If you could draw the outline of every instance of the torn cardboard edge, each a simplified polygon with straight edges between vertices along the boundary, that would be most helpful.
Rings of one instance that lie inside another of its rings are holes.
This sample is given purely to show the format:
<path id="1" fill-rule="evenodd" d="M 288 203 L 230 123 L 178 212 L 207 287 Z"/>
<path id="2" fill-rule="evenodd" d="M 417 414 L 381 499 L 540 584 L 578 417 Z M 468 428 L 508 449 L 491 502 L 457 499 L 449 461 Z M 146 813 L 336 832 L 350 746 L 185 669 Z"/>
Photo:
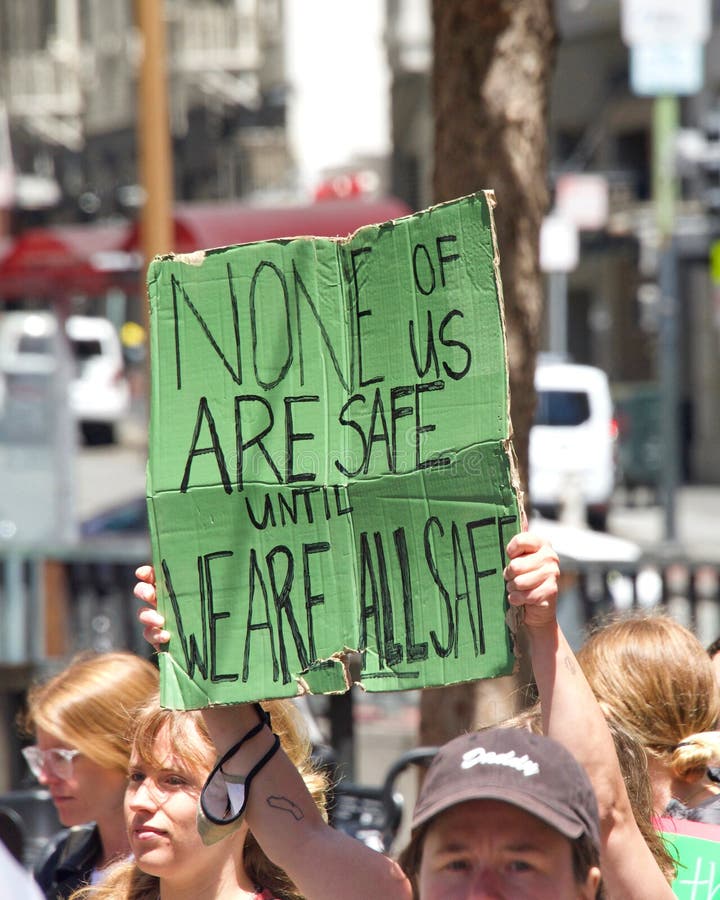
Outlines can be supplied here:
<path id="1" fill-rule="evenodd" d="M 510 510 L 507 489 L 511 492 L 513 498 L 512 509 L 517 512 L 520 519 L 523 515 L 522 494 L 519 484 L 517 464 L 511 439 L 512 429 L 510 413 L 509 380 L 507 370 L 507 344 L 505 340 L 505 322 L 499 266 L 499 254 L 494 219 L 492 212 L 496 204 L 493 191 L 483 191 L 471 197 L 448 201 L 411 216 L 407 216 L 375 226 L 363 226 L 351 235 L 345 237 L 329 238 L 310 238 L 311 241 L 319 241 L 331 245 L 347 245 L 359 234 L 364 233 L 368 235 L 367 240 L 363 242 L 374 247 L 372 234 L 379 236 L 382 230 L 388 231 L 388 226 L 395 228 L 396 223 L 409 222 L 407 234 L 404 230 L 402 236 L 408 244 L 407 250 L 410 251 L 413 241 L 420 241 L 423 223 L 430 238 L 425 243 L 435 251 L 435 240 L 432 235 L 432 227 L 437 224 L 436 235 L 457 231 L 457 236 L 453 235 L 452 239 L 459 242 L 456 249 L 464 254 L 467 249 L 474 244 L 475 228 L 481 241 L 477 243 L 477 248 L 482 249 L 482 253 L 478 253 L 474 262 L 466 266 L 463 261 L 463 277 L 470 279 L 464 296 L 473 298 L 477 291 L 477 298 L 483 297 L 483 309 L 494 303 L 494 316 L 500 320 L 500 336 L 502 340 L 502 351 L 497 343 L 493 348 L 493 366 L 501 355 L 504 362 L 502 373 L 504 380 L 502 387 L 504 394 L 503 416 L 504 430 L 500 422 L 500 416 L 496 417 L 498 435 L 502 430 L 506 436 L 500 441 L 493 437 L 492 443 L 501 449 L 509 470 L 509 486 L 507 482 L 508 474 L 503 470 L 502 490 L 506 492 L 503 509 Z M 298 671 L 294 665 L 291 679 L 292 685 L 286 683 L 282 693 L 276 696 L 290 696 L 292 691 L 299 692 L 308 691 L 315 692 L 319 690 L 330 693 L 347 690 L 351 683 L 357 683 L 363 686 L 363 677 L 372 678 L 377 676 L 377 672 L 367 672 L 358 680 L 352 680 L 348 661 L 351 655 L 357 652 L 371 654 L 371 649 L 366 647 L 361 651 L 348 650 L 346 646 L 343 650 L 329 653 L 326 648 L 309 668 L 302 668 Z M 273 240 L 252 245 L 243 245 L 233 248 L 218 248 L 212 251 L 197 251 L 190 254 L 170 255 L 156 259 L 151 268 L 149 279 L 153 282 L 158 304 L 162 298 L 156 291 L 167 290 L 167 282 L 164 289 L 160 283 L 161 267 L 166 263 L 178 263 L 197 269 L 212 263 L 214 256 L 220 260 L 222 250 L 241 250 L 252 247 L 257 248 L 266 245 L 291 244 L 295 241 L 303 241 L 299 238 L 289 238 L 285 241 Z M 188 674 L 175 658 L 170 657 L 170 662 L 162 665 L 167 673 L 165 677 L 168 686 L 174 685 L 173 689 L 184 702 L 207 704 L 218 702 L 217 697 L 208 695 Z M 450 224 L 444 224 L 440 214 L 444 208 L 459 206 L 465 201 L 469 200 L 467 207 L 471 209 L 472 203 L 482 198 L 487 212 L 472 211 L 472 220 L 467 220 L 470 227 L 468 231 L 469 242 L 465 240 L 462 217 L 465 213 L 461 209 L 457 215 L 447 220 Z M 512 651 L 508 663 L 512 662 L 513 667 L 517 668 L 517 647 L 516 634 L 518 618 L 517 610 L 505 609 L 498 611 L 498 615 L 502 614 L 502 621 L 509 631 Z M 475 360 L 482 358 L 483 347 L 479 340 L 480 336 L 472 332 L 458 332 L 457 337 L 461 335 L 471 343 Z M 202 284 L 202 276 L 199 282 L 191 282 L 197 286 L 193 289 L 198 291 L 197 300 L 205 301 L 203 291 L 213 291 L 213 277 L 207 277 L 207 284 Z M 477 679 L 478 674 L 469 674 L 455 676 L 456 672 L 448 677 L 447 684 Z M 473 324 L 476 320 L 480 307 L 475 299 L 470 299 L 467 307 L 459 306 L 474 317 Z M 396 680 L 391 689 L 403 689 L 401 679 L 405 673 L 395 673 L 391 672 L 389 677 Z M 394 478 L 406 476 L 406 471 L 381 475 L 378 480 L 389 478 L 388 485 L 392 486 Z M 157 342 L 153 341 L 153 348 L 158 354 L 158 362 L 154 362 L 153 374 L 162 373 L 162 369 Z M 477 377 L 471 370 L 470 386 L 464 395 L 460 394 L 461 398 L 466 397 L 469 390 L 471 397 Z M 401 378 L 407 379 L 409 375 L 395 375 L 393 370 L 387 370 L 394 373 L 387 376 L 390 384 L 395 383 Z M 171 490 L 162 491 L 159 486 L 156 494 L 152 492 L 152 497 L 158 498 L 164 493 L 175 493 L 172 480 L 168 482 L 171 486 Z M 410 303 L 426 300 L 416 292 L 415 296 L 410 292 Z M 441 250 L 438 242 L 437 251 L 438 255 L 451 253 L 455 248 Z M 493 677 L 497 674 L 506 674 L 505 670 L 493 674 L 479 673 L 480 677 Z M 160 532 L 160 527 L 156 527 L 156 536 L 164 543 L 165 537 Z M 404 499 L 394 495 L 390 489 L 390 499 L 395 501 Z M 499 358 L 496 367 L 491 370 L 500 376 Z M 453 492 L 452 498 L 448 494 L 447 501 L 452 502 L 458 499 Z M 417 220 L 419 228 L 412 230 L 413 220 Z M 406 685 L 409 689 L 420 686 L 414 683 Z M 500 390 L 500 380 L 498 376 L 497 390 Z M 160 557 L 158 543 L 156 557 Z M 444 261 L 450 260 L 451 256 L 445 256 Z M 348 279 L 348 272 L 343 272 L 344 277 Z M 489 291 L 492 280 L 493 294 Z M 168 520 L 167 513 L 164 513 L 164 521 Z M 382 524 L 382 511 L 380 511 L 380 520 Z M 191 495 L 195 487 L 190 487 Z M 472 490 L 467 500 L 472 498 Z M 418 378 L 422 380 L 419 369 Z M 355 290 L 359 289 L 356 281 Z M 499 401 L 496 408 L 499 412 Z M 448 520 L 452 517 L 448 512 Z M 423 315 L 416 311 L 417 316 Z M 416 249 L 421 244 L 415 244 Z M 183 277 L 181 272 L 177 277 Z M 443 287 L 445 282 L 443 272 Z M 493 492 L 487 491 L 488 496 Z M 419 292 L 425 294 L 424 289 Z M 432 303 L 436 303 L 435 296 Z M 397 297 L 401 301 L 403 297 Z"/>
<path id="2" fill-rule="evenodd" d="M 318 683 L 315 678 L 309 677 L 307 672 L 296 675 L 293 680 L 298 689 L 293 695 L 283 694 L 278 698 L 262 698 L 267 699 L 295 698 L 319 694 L 331 696 L 344 694 L 355 687 L 367 694 L 368 688 L 361 675 L 358 679 L 353 677 L 352 670 L 356 658 L 362 655 L 362 651 L 345 648 L 327 659 L 318 661 L 318 669 L 326 663 L 332 663 L 331 668 L 336 677 L 327 679 L 327 684 Z M 200 709 L 212 706 L 226 706 L 248 701 L 218 701 L 200 689 L 196 682 L 192 681 L 169 653 L 161 650 L 158 655 L 162 677 L 165 682 L 174 682 L 175 690 L 171 692 L 175 697 L 183 697 L 183 704 L 173 704 L 163 700 L 162 705 L 167 708 L 188 709 Z M 511 670 L 498 673 L 495 677 L 504 677 L 515 674 L 519 670 L 520 652 L 517 643 L 516 631 L 522 620 L 522 611 L 513 607 L 509 607 L 506 614 L 506 623 L 513 637 L 514 658 Z M 489 680 L 485 679 L 462 679 L 441 685 L 430 685 L 427 687 L 441 687 L 453 684 L 473 683 L 478 680 Z"/>

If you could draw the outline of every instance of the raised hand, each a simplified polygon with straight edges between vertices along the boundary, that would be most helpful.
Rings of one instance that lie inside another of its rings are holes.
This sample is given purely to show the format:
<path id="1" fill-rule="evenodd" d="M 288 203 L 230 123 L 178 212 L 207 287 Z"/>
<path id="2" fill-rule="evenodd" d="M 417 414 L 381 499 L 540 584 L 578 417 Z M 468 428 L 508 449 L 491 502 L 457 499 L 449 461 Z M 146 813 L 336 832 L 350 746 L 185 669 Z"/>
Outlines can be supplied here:
<path id="1" fill-rule="evenodd" d="M 508 593 L 508 601 L 511 605 L 524 607 L 524 620 L 527 627 L 534 628 L 555 623 L 560 570 L 558 557 L 550 544 L 530 532 L 521 532 L 513 537 L 506 548 L 509 561 L 504 572 Z"/>
<path id="2" fill-rule="evenodd" d="M 150 565 L 143 565 L 136 569 L 135 574 L 138 579 L 133 592 L 135 597 L 148 605 L 138 610 L 138 619 L 144 627 L 143 636 L 157 651 L 162 644 L 167 643 L 170 639 L 170 634 L 165 628 L 165 619 L 157 610 L 157 598 L 155 586 L 155 577 L 154 568 Z"/>

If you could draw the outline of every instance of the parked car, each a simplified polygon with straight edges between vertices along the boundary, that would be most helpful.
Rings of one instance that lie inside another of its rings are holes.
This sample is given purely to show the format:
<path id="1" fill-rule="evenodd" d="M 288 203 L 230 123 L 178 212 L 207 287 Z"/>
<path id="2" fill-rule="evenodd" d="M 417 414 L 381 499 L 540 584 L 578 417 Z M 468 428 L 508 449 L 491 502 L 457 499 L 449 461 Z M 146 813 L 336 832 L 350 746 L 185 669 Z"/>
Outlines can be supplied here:
<path id="1" fill-rule="evenodd" d="M 65 330 L 74 368 L 69 388 L 69 405 L 79 424 L 84 438 L 89 443 L 109 443 L 115 441 L 117 424 L 128 414 L 130 403 L 130 389 L 125 373 L 121 344 L 115 326 L 104 317 L 72 315 L 66 319 Z M 58 319 L 51 312 L 12 312 L 4 314 L 0 320 L 0 372 L 7 379 L 52 375 L 57 366 Z"/>
<path id="2" fill-rule="evenodd" d="M 134 537 L 138 538 L 147 536 L 149 532 L 147 506 L 147 500 L 145 495 L 134 497 L 100 511 L 80 523 L 80 535 L 84 538 L 102 538 L 112 536 Z"/>
<path id="3" fill-rule="evenodd" d="M 580 502 L 584 507 L 588 524 L 598 530 L 605 530 L 615 483 L 615 443 L 617 428 L 613 416 L 613 407 L 608 379 L 603 371 L 595 367 L 559 362 L 541 362 L 536 366 L 535 383 L 537 398 L 536 416 L 530 433 L 529 450 L 529 489 L 532 506 L 544 516 L 557 517 L 568 504 Z"/>

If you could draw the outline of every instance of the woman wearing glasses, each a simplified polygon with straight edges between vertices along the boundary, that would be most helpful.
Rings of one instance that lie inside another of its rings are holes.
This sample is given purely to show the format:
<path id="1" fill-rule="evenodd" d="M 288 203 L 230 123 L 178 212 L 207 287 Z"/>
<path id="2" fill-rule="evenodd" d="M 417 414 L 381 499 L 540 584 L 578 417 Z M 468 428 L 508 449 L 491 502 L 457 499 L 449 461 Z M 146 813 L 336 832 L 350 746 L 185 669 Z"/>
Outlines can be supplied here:
<path id="1" fill-rule="evenodd" d="M 127 651 L 78 656 L 68 667 L 47 681 L 31 688 L 27 699 L 26 730 L 35 736 L 36 744 L 22 750 L 32 772 L 50 794 L 61 822 L 67 828 L 54 839 L 36 867 L 35 876 L 48 900 L 66 900 L 78 886 L 101 881 L 108 865 L 130 853 L 123 814 L 123 800 L 127 779 L 131 733 L 136 713 L 158 689 L 157 669 L 149 662 Z"/>

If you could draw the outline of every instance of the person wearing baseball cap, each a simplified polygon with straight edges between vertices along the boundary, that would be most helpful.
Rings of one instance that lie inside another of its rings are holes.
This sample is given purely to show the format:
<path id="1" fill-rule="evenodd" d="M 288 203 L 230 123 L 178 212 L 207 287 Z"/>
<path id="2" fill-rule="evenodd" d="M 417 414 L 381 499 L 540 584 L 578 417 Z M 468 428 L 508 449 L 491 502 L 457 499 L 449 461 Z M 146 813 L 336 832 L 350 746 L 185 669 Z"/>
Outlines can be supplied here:
<path id="1" fill-rule="evenodd" d="M 509 612 L 523 621 L 528 640 L 530 660 L 541 704 L 542 735 L 497 729 L 459 737 L 442 747 L 420 794 L 410 844 L 401 856 L 402 868 L 370 865 L 363 844 L 319 821 L 314 827 L 298 773 L 280 789 L 269 765 L 258 775 L 247 809 L 247 822 L 266 853 L 285 869 L 306 896 L 315 898 L 381 897 L 387 900 L 455 900 L 671 900 L 675 895 L 637 825 L 606 719 L 558 624 L 555 614 L 560 574 L 557 554 L 544 539 L 523 531 L 508 542 L 505 575 Z M 259 763 L 246 736 L 237 742 L 240 721 L 232 706 L 203 711 L 224 775 L 245 784 Z M 156 647 L 170 639 L 162 615 L 157 611 L 153 568 L 141 567 L 135 593 L 147 606 L 138 613 L 146 639 Z M 295 806 L 308 809 L 308 815 L 287 817 L 286 807 L 264 802 L 263 792 L 292 799 Z"/>
<path id="2" fill-rule="evenodd" d="M 667 874 L 656 861 L 637 824 L 606 719 L 555 618 L 560 573 L 558 556 L 549 544 L 528 531 L 514 535 L 507 547 L 508 562 L 504 574 L 509 605 L 520 613 L 528 640 L 530 660 L 540 701 L 543 736 L 505 727 L 460 736 L 441 747 L 422 787 L 413 819 L 411 841 L 399 860 L 409 879 L 415 900 L 659 900 L 674 897 Z"/>
<path id="3" fill-rule="evenodd" d="M 523 730 L 503 727 L 461 735 L 440 748 L 427 773 L 412 818 L 412 838 L 400 860 L 420 900 L 450 900 L 492 898 L 507 900 L 589 900 L 600 896 L 600 830 L 598 809 L 593 789 L 586 773 L 565 748 L 552 739 Z"/>
<path id="4" fill-rule="evenodd" d="M 671 900 L 675 895 L 669 883 L 673 876 L 657 860 L 638 825 L 615 749 L 614 740 L 604 714 L 557 621 L 556 612 L 560 574 L 558 556 L 549 544 L 530 532 L 520 532 L 507 545 L 508 562 L 504 573 L 508 603 L 521 614 L 528 645 L 530 660 L 539 697 L 543 734 L 556 741 L 571 753 L 586 773 L 594 790 L 599 812 L 600 830 L 600 866 L 602 873 L 601 894 L 612 900 Z"/>

